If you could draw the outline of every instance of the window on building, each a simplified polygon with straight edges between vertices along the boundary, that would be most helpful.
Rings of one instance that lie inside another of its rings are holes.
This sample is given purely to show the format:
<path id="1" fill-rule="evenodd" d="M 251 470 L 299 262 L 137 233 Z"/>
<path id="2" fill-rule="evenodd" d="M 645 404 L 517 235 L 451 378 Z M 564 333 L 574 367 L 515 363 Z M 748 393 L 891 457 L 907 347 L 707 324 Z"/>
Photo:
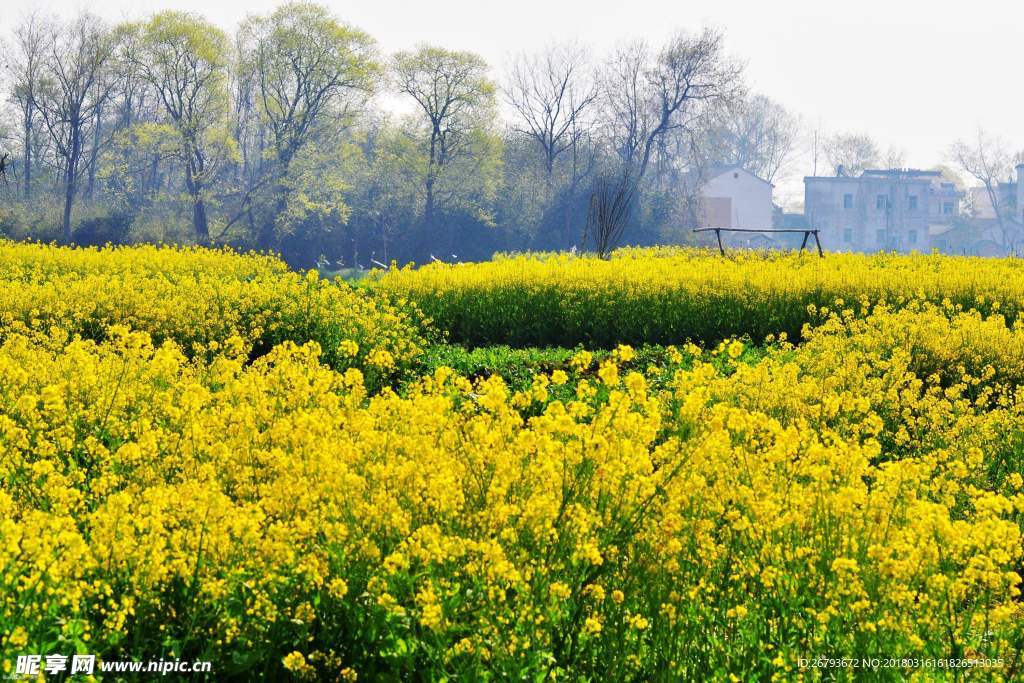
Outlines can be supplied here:
<path id="1" fill-rule="evenodd" d="M 848 243 L 852 242 L 852 229 L 847 228 L 843 230 L 843 242 Z"/>
<path id="2" fill-rule="evenodd" d="M 918 197 L 915 195 L 908 195 L 908 209 L 912 211 L 917 210 L 918 206 Z"/>
<path id="3" fill-rule="evenodd" d="M 843 209 L 853 209 L 853 194 L 848 193 L 843 195 Z"/>
<path id="4" fill-rule="evenodd" d="M 913 245 L 917 243 L 917 230 L 908 230 L 908 243 Z"/>
<path id="5" fill-rule="evenodd" d="M 876 209 L 881 210 L 886 210 L 888 203 L 888 199 L 887 195 L 880 194 L 876 196 Z"/>
<path id="6" fill-rule="evenodd" d="M 942 211 L 944 215 L 952 215 L 955 207 L 953 202 L 944 202 L 943 204 Z"/>
<path id="7" fill-rule="evenodd" d="M 886 238 L 886 229 L 880 229 L 876 231 L 876 242 L 880 245 L 884 245 Z"/>

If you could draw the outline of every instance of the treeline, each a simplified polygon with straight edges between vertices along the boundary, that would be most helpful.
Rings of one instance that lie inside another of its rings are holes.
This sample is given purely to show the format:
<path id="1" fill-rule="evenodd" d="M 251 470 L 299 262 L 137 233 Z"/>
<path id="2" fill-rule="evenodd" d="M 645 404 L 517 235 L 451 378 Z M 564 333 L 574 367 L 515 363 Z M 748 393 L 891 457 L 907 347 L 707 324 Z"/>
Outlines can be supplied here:
<path id="1" fill-rule="evenodd" d="M 742 67 L 727 54 L 719 31 L 679 32 L 661 46 L 634 40 L 601 57 L 574 43 L 553 45 L 538 54 L 521 54 L 503 67 L 500 79 L 480 56 L 426 44 L 392 55 L 382 54 L 371 37 L 314 3 L 290 3 L 265 16 L 248 17 L 232 36 L 194 13 L 162 12 L 142 21 L 112 25 L 87 12 L 65 21 L 36 14 L 24 18 L 5 41 L 3 83 L 6 100 L 0 124 L 4 162 L 0 230 L 9 237 L 86 244 L 148 241 L 205 243 L 278 250 L 295 266 L 368 267 L 375 262 L 480 259 L 498 250 L 583 248 L 593 187 L 604 178 L 627 178 L 635 187 L 625 239 L 632 243 L 679 242 L 696 219 L 696 193 L 711 164 L 738 164 L 771 181 L 781 173 L 796 147 L 797 121 L 778 104 L 745 88 Z"/>

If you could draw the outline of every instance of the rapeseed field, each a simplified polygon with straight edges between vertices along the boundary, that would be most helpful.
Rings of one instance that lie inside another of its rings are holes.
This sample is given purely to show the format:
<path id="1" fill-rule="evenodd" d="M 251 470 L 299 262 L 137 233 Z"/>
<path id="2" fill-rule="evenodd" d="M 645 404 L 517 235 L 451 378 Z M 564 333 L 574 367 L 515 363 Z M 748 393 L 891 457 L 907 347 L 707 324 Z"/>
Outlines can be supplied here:
<path id="1" fill-rule="evenodd" d="M 1024 520 L 1024 326 L 1016 321 L 1022 287 L 1016 262 L 937 257 L 713 258 L 688 251 L 623 251 L 609 262 L 556 255 L 392 272 L 363 289 L 286 271 L 274 258 L 211 251 L 144 248 L 81 251 L 34 245 L 1 245 L 0 270 L 0 646 L 7 671 L 21 652 L 83 652 L 110 659 L 186 658 L 212 661 L 216 679 L 381 680 L 795 680 L 972 676 L 1011 681 L 1022 677 Z M 552 355 L 515 386 L 495 374 L 469 374 L 428 359 L 447 333 L 452 339 L 588 345 Z M 869 673 L 810 665 L 821 658 L 896 661 Z M 661 342 L 656 354 L 637 347 L 641 341 Z"/>

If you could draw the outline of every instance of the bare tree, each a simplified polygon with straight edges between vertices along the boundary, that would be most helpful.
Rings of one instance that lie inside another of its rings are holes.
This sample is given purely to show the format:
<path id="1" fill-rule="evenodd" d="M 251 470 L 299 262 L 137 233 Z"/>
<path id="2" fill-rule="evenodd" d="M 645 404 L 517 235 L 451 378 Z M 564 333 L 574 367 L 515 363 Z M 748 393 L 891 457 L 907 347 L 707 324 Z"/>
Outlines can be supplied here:
<path id="1" fill-rule="evenodd" d="M 905 150 L 894 145 L 890 145 L 883 154 L 881 158 L 882 165 L 887 169 L 898 169 L 906 166 L 906 155 Z"/>
<path id="2" fill-rule="evenodd" d="M 66 242 L 72 242 L 71 216 L 82 166 L 82 159 L 99 110 L 109 94 L 112 81 L 107 79 L 107 66 L 114 49 L 111 31 L 100 18 L 86 12 L 59 28 L 47 42 L 48 46 L 44 66 L 45 76 L 51 83 L 37 96 L 37 103 L 62 168 L 64 199 L 62 234 Z"/>
<path id="3" fill-rule="evenodd" d="M 118 129 L 124 129 L 141 120 L 157 102 L 155 95 L 145 77 L 141 64 L 144 45 L 142 32 L 137 24 L 122 24 L 116 28 L 116 48 L 113 60 L 115 83 L 111 97 L 114 116 L 114 126 Z"/>
<path id="4" fill-rule="evenodd" d="M 251 179 L 251 175 L 258 170 L 259 158 L 251 158 L 250 151 L 254 147 L 261 128 L 258 124 L 253 83 L 255 76 L 250 64 L 240 63 L 237 59 L 231 74 L 231 113 L 233 121 L 233 137 L 239 142 L 241 158 L 235 167 L 236 180 L 241 176 Z M 240 33 L 234 37 L 236 53 L 242 53 L 244 46 L 244 35 Z"/>
<path id="5" fill-rule="evenodd" d="M 1014 166 L 1024 160 L 1024 153 L 1019 152 L 1015 154 L 1008 151 L 1003 140 L 988 134 L 979 127 L 976 139 L 972 145 L 960 139 L 952 145 L 949 152 L 950 160 L 966 173 L 981 183 L 995 215 L 1003 247 L 1010 250 L 1020 236 L 1021 226 L 1016 219 L 1014 208 L 1015 197 L 1001 190 L 1001 184 L 1010 179 Z"/>
<path id="6" fill-rule="evenodd" d="M 543 152 L 547 180 L 550 185 L 555 163 L 558 157 L 578 144 L 587 124 L 583 118 L 597 99 L 597 90 L 588 69 L 587 53 L 575 43 L 549 47 L 540 54 L 530 55 L 521 54 L 514 60 L 509 71 L 505 93 L 507 101 L 516 110 L 521 120 L 515 128 L 537 142 Z"/>
<path id="7" fill-rule="evenodd" d="M 605 67 L 603 82 L 607 112 L 606 121 L 614 148 L 626 164 L 631 167 L 638 182 L 644 177 L 654 155 L 669 133 L 690 127 L 702 113 L 702 106 L 719 104 L 742 93 L 741 67 L 725 55 L 723 34 L 706 28 L 699 34 L 677 33 L 656 53 L 644 41 L 636 41 L 617 50 Z"/>
<path id="8" fill-rule="evenodd" d="M 710 148 L 704 153 L 705 158 L 727 164 L 739 166 L 770 182 L 774 182 L 791 160 L 797 148 L 801 127 L 800 119 L 786 110 L 783 106 L 763 95 L 755 95 L 748 97 L 738 98 L 718 110 L 712 128 L 704 138 L 704 145 Z"/>
<path id="9" fill-rule="evenodd" d="M 836 175 L 856 176 L 869 167 L 878 165 L 881 159 L 881 154 L 876 144 L 868 135 L 851 133 L 834 134 L 824 141 L 824 152 Z"/>
<path id="10" fill-rule="evenodd" d="M 650 95 L 646 92 L 645 71 L 651 59 L 651 50 L 646 42 L 637 40 L 620 46 L 604 65 L 601 76 L 601 84 L 605 110 L 602 123 L 605 129 L 605 134 L 615 151 L 626 165 L 633 166 L 645 139 L 652 129 Z"/>
<path id="11" fill-rule="evenodd" d="M 624 167 L 620 174 L 604 173 L 595 178 L 591 193 L 586 226 L 582 239 L 584 249 L 589 235 L 593 237 L 597 254 L 603 259 L 609 258 L 613 249 L 619 244 L 628 222 L 634 197 L 637 189 L 637 184 L 628 167 Z"/>
<path id="12" fill-rule="evenodd" d="M 11 82 L 13 103 L 17 106 L 20 119 L 22 156 L 22 192 L 26 200 L 30 199 L 32 191 L 32 173 L 35 162 L 33 154 L 38 116 L 38 102 L 48 41 L 52 31 L 37 13 L 33 12 L 26 16 L 13 32 L 13 49 L 5 68 Z"/>

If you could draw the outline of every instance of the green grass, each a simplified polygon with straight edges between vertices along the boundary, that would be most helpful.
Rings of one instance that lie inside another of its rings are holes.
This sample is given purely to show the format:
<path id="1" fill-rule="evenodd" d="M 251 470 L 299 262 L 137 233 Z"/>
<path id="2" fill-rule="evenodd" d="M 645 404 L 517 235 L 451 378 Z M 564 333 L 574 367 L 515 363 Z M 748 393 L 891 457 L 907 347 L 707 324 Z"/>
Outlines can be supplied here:
<path id="1" fill-rule="evenodd" d="M 339 279 L 353 285 L 360 284 L 367 280 L 371 271 L 354 268 L 345 268 L 334 270 L 322 268 L 317 268 L 318 273 L 321 278 L 332 280 Z"/>
<path id="2" fill-rule="evenodd" d="M 595 376 L 597 367 L 613 352 L 607 349 L 586 349 L 593 354 L 594 362 L 589 370 L 581 374 L 573 374 L 570 360 L 582 347 L 515 348 L 505 345 L 495 345 L 468 348 L 457 344 L 437 344 L 428 347 L 422 358 L 416 374 L 420 376 L 433 373 L 436 369 L 443 366 L 451 368 L 461 375 L 472 380 L 499 375 L 512 390 L 523 390 L 530 387 L 536 375 L 561 369 L 570 375 L 570 381 L 561 389 L 553 393 L 553 398 L 566 398 L 574 391 L 579 378 Z M 638 347 L 634 359 L 622 365 L 624 371 L 633 370 L 644 372 L 653 383 L 666 383 L 676 369 L 690 367 L 697 358 L 684 352 L 682 365 L 671 362 L 669 347 L 651 344 Z M 747 345 L 739 360 L 754 365 L 766 354 L 766 347 Z M 703 349 L 699 358 L 724 370 L 724 358 Z"/>

